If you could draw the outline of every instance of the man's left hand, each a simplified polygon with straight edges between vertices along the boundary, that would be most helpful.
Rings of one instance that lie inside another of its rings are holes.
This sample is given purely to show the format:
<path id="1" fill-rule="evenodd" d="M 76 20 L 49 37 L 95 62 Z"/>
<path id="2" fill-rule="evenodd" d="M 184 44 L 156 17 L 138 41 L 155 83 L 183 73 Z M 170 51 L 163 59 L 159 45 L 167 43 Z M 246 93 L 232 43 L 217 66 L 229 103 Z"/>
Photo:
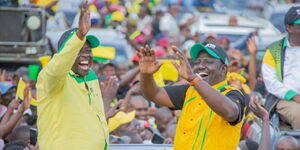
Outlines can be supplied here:
<path id="1" fill-rule="evenodd" d="M 177 47 L 173 46 L 172 49 L 175 54 L 176 54 L 179 59 L 180 63 L 180 65 L 176 64 L 178 63 L 172 62 L 173 64 L 177 69 L 179 73 L 179 74 L 181 77 L 189 82 L 193 80 L 196 76 L 193 72 L 191 67 L 187 59 L 181 50 L 180 51 Z"/>

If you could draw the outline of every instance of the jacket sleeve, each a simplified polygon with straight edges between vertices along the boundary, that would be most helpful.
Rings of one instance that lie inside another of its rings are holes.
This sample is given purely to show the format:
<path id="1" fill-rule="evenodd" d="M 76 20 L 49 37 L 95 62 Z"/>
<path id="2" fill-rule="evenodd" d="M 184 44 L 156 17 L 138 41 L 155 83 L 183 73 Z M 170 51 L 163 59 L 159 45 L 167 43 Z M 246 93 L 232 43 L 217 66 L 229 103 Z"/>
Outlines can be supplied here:
<path id="1" fill-rule="evenodd" d="M 297 95 L 297 93 L 286 86 L 278 79 L 275 65 L 275 61 L 269 49 L 268 50 L 267 48 L 266 53 L 263 59 L 262 68 L 263 77 L 264 81 L 267 91 L 281 99 L 290 100 L 292 100 L 293 97 Z"/>
<path id="2" fill-rule="evenodd" d="M 53 56 L 53 57 L 50 61 L 46 66 L 47 67 L 43 68 L 39 75 L 38 80 L 38 84 L 42 89 L 43 87 L 44 94 L 48 94 L 56 89 L 60 89 L 63 85 L 64 81 L 66 78 L 73 65 L 80 50 L 84 44 L 86 40 L 86 37 L 82 40 L 79 39 L 76 34 L 76 31 L 73 31 L 69 36 L 63 43 L 61 47 L 59 52 Z"/>

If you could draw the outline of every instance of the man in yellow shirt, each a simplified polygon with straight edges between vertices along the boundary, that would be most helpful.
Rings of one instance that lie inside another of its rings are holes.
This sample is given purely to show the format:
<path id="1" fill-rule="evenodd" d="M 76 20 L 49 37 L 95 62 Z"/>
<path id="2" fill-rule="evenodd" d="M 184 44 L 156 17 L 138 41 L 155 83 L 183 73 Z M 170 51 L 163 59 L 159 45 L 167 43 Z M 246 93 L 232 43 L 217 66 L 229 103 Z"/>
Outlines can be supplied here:
<path id="1" fill-rule="evenodd" d="M 96 150 L 107 149 L 109 135 L 108 130 L 107 123 L 105 118 L 102 97 L 97 77 L 94 71 L 90 69 L 92 61 L 91 56 L 91 48 L 95 48 L 99 45 L 99 41 L 95 36 L 87 35 L 91 25 L 87 1 L 85 0 L 81 11 L 79 23 L 79 29 L 72 29 L 64 33 L 61 37 L 58 44 L 59 49 L 44 69 L 40 72 L 37 83 L 38 111 L 38 119 L 37 124 L 39 132 L 38 137 L 38 142 L 40 149 L 45 150 Z"/>
<path id="2" fill-rule="evenodd" d="M 173 63 L 182 78 L 186 80 L 189 84 L 165 87 L 164 88 L 156 86 L 153 78 L 153 74 L 163 64 L 155 59 L 154 51 L 148 47 L 140 49 L 138 53 L 139 59 L 140 77 L 141 83 L 141 89 L 144 95 L 147 99 L 164 106 L 182 110 L 177 126 L 174 144 L 174 148 L 179 150 L 183 149 L 218 150 L 224 149 L 229 150 L 235 150 L 239 142 L 245 105 L 244 101 L 244 97 L 241 92 L 227 84 L 226 78 L 228 58 L 225 52 L 220 46 L 210 43 L 203 45 L 200 43 L 195 43 L 191 49 L 190 53 L 191 57 L 194 61 L 194 66 L 193 71 L 185 56 L 180 50 L 175 47 L 171 48 L 178 57 L 180 61 L 180 65 Z"/>

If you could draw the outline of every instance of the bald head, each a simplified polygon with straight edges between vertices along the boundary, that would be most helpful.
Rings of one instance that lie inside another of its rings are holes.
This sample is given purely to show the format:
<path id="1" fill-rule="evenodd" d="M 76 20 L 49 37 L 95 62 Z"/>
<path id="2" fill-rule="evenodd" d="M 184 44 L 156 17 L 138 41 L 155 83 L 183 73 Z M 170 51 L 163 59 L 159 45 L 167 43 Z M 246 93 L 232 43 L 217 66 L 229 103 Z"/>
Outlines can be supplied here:
<path id="1" fill-rule="evenodd" d="M 159 131 L 161 132 L 165 132 L 168 124 L 170 120 L 171 120 L 173 116 L 171 111 L 167 108 L 166 107 L 162 107 L 158 109 L 157 108 L 157 112 L 156 110 L 154 117 L 155 115 L 155 122 Z"/>
<path id="2" fill-rule="evenodd" d="M 298 143 L 297 139 L 291 136 L 282 136 L 278 141 L 276 146 L 276 150 L 298 150 L 300 147 L 299 143 Z"/>
<path id="3" fill-rule="evenodd" d="M 134 95 L 136 96 L 132 96 L 130 102 L 133 107 L 136 111 L 136 118 L 142 120 L 146 120 L 147 122 L 148 116 L 148 103 L 147 101 L 143 96 L 139 95 Z"/>

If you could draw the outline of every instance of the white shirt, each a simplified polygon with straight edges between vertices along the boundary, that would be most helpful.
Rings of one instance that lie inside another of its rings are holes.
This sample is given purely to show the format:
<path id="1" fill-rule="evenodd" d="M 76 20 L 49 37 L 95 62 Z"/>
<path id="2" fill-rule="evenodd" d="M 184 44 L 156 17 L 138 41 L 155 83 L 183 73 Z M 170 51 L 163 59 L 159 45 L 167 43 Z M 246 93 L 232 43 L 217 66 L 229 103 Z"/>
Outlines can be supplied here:
<path id="1" fill-rule="evenodd" d="M 164 31 L 168 32 L 168 36 L 179 36 L 180 32 L 180 30 L 176 20 L 170 13 L 166 13 L 161 19 L 159 23 L 159 25 L 160 31 L 164 32 Z"/>
<path id="2" fill-rule="evenodd" d="M 300 68 L 300 46 L 294 47 L 290 46 L 289 42 L 286 43 L 288 43 L 286 48 L 284 64 L 284 70 L 283 74 L 284 74 L 283 80 L 283 84 L 287 86 L 289 88 L 293 90 L 298 93 L 300 93 L 300 74 L 299 76 Z"/>

